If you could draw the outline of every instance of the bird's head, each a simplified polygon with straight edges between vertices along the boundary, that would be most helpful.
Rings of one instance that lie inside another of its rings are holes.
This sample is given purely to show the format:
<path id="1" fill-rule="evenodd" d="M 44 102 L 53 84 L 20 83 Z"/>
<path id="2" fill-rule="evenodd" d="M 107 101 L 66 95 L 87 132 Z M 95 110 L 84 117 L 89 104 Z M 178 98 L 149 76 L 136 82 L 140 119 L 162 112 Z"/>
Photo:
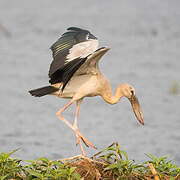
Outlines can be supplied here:
<path id="1" fill-rule="evenodd" d="M 132 108 L 136 117 L 141 124 L 144 125 L 144 120 L 142 110 L 141 110 L 139 102 L 135 92 L 135 90 L 131 85 L 127 84 L 121 84 L 118 89 L 119 89 L 120 92 L 119 93 L 123 96 L 129 99 L 130 102 L 132 106 Z"/>

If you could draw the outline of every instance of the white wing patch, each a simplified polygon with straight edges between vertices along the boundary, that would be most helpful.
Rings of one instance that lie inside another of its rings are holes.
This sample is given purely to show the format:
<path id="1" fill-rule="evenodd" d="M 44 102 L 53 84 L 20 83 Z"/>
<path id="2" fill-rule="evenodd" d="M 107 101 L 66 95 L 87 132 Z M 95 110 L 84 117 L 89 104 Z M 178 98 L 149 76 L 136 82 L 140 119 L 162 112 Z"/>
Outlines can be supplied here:
<path id="1" fill-rule="evenodd" d="M 70 52 L 67 57 L 66 62 L 67 63 L 74 59 L 79 58 L 77 57 L 83 58 L 87 56 L 97 50 L 98 46 L 98 40 L 90 39 L 90 40 L 80 43 L 77 44 L 72 47 L 69 51 Z"/>

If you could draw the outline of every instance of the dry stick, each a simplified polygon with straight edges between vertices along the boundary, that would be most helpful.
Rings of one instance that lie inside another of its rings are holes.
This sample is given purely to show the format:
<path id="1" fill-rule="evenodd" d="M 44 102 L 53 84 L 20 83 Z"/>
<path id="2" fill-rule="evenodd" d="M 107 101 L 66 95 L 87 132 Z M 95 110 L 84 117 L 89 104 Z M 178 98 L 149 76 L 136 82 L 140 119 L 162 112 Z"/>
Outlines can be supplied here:
<path id="1" fill-rule="evenodd" d="M 67 161 L 72 161 L 76 159 L 76 160 L 81 159 L 87 160 L 91 162 L 97 163 L 105 165 L 106 165 L 108 164 L 94 159 L 92 159 L 82 155 L 78 155 L 76 156 L 75 156 L 67 158 L 59 159 L 58 161 L 62 162 Z"/>
<path id="2" fill-rule="evenodd" d="M 110 148 L 115 145 L 117 146 L 119 144 L 117 142 L 113 142 L 110 146 L 107 147 L 107 149 Z M 100 154 L 104 152 L 104 150 L 101 151 L 93 155 L 91 158 L 94 158 Z"/>
<path id="3" fill-rule="evenodd" d="M 60 159 L 57 161 L 71 161 L 71 160 L 83 158 L 83 155 L 78 155 L 76 156 L 75 156 L 67 158 Z"/>
<path id="4" fill-rule="evenodd" d="M 155 180 L 159 180 L 159 177 L 153 165 L 154 164 L 147 162 L 149 163 L 147 163 L 153 175 Z"/>

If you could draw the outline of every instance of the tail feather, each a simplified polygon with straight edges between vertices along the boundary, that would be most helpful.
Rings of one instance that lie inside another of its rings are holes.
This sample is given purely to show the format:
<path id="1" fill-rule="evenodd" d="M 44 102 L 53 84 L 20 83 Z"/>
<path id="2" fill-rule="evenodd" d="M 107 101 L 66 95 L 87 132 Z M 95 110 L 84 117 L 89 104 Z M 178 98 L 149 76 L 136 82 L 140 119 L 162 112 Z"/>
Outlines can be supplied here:
<path id="1" fill-rule="evenodd" d="M 51 86 L 44 86 L 46 87 L 37 88 L 39 89 L 30 90 L 29 92 L 32 96 L 39 97 L 49 94 L 50 94 L 59 90 L 58 88 Z"/>

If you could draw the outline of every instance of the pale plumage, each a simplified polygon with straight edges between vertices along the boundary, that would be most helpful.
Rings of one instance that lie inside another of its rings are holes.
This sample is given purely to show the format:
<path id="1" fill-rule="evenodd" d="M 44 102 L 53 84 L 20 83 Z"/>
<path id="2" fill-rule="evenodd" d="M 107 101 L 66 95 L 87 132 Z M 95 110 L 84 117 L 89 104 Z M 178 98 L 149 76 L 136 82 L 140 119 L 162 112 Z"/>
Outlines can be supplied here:
<path id="1" fill-rule="evenodd" d="M 76 134 L 77 138 L 77 144 L 79 144 L 83 155 L 86 155 L 80 140 L 86 145 L 91 147 L 96 148 L 93 144 L 86 139 L 79 131 L 77 125 L 77 120 L 79 112 L 79 107 L 84 97 L 101 96 L 107 103 L 114 104 L 120 101 L 121 97 L 127 97 L 131 103 L 134 112 L 139 122 L 144 125 L 144 121 L 142 112 L 137 98 L 135 92 L 134 88 L 130 85 L 126 84 L 122 84 L 117 87 L 113 96 L 112 93 L 111 86 L 109 82 L 102 74 L 99 69 L 98 65 L 99 61 L 104 54 L 111 48 L 107 47 L 103 47 L 98 50 L 98 41 L 96 37 L 86 30 L 74 27 L 71 27 L 53 44 L 51 48 L 53 53 L 53 60 L 50 66 L 49 74 L 51 86 L 48 86 L 29 91 L 33 96 L 40 97 L 49 94 L 54 95 L 61 98 L 71 98 L 70 102 L 57 112 L 57 116 L 72 129 L 73 129 Z M 73 102 L 77 102 L 76 116 L 73 124 L 69 123 L 68 121 L 63 118 L 62 113 L 65 109 L 69 107 Z"/>

